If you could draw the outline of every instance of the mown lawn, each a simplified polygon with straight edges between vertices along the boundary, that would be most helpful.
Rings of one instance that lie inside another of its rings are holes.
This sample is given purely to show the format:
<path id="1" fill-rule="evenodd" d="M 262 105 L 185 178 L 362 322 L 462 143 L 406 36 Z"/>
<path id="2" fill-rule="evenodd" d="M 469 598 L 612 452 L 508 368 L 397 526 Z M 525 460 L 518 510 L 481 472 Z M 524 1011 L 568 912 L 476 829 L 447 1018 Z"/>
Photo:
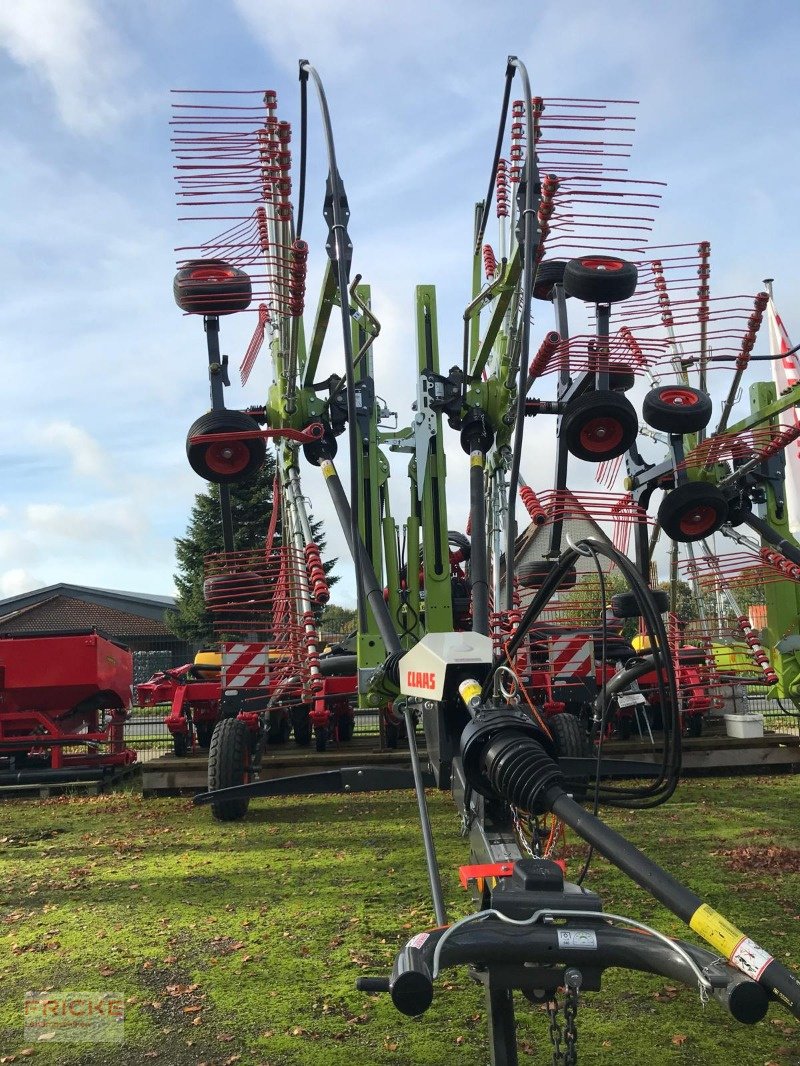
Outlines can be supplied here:
<path id="1" fill-rule="evenodd" d="M 480 1066 L 488 1061 L 482 993 L 461 970 L 440 982 L 433 1006 L 423 1019 L 411 1020 L 396 1013 L 387 998 L 366 996 L 353 990 L 357 974 L 386 972 L 399 942 L 432 922 L 413 795 L 401 793 L 256 801 L 246 822 L 222 826 L 184 799 L 145 800 L 133 792 L 100 797 L 4 802 L 0 815 L 0 1061 L 51 1064 L 258 1064 Z M 691 779 L 663 809 L 643 814 L 612 813 L 608 820 L 796 970 L 800 967 L 800 826 L 798 777 Z M 755 1029 L 737 1025 L 713 1003 L 702 1009 L 696 994 L 655 978 L 617 972 L 607 976 L 602 993 L 587 996 L 579 1015 L 580 1063 L 673 1064 L 759 1066 L 800 1064 L 800 1024 L 777 1008 Z M 124 1045 L 25 1043 L 22 1033 L 23 994 L 44 989 L 122 992 L 127 1001 Z M 601 859 L 596 859 L 588 880 L 612 911 L 628 913 L 673 934 L 684 934 L 680 923 Z M 467 857 L 449 796 L 431 795 L 431 808 L 451 915 L 468 913 L 469 901 L 458 885 L 457 868 Z M 550 1062 L 545 1014 L 523 1003 L 518 1007 L 519 1038 L 530 1062 Z"/>

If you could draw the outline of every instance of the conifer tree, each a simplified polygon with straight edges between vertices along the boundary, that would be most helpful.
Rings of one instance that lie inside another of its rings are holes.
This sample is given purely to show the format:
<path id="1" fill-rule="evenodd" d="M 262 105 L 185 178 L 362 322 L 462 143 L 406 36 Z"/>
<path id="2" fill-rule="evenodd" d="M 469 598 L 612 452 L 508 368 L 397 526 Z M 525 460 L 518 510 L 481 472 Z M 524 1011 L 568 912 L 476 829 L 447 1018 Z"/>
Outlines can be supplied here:
<path id="1" fill-rule="evenodd" d="M 211 484 L 196 496 L 185 536 L 176 538 L 177 571 L 175 575 L 177 594 L 175 609 L 167 613 L 167 625 L 176 636 L 195 643 L 209 643 L 214 641 L 213 618 L 206 609 L 203 597 L 204 557 L 208 554 L 223 551 L 223 538 L 219 499 L 219 486 Z M 253 477 L 230 487 L 231 507 L 236 551 L 257 550 L 263 546 L 273 509 L 273 482 L 275 471 L 275 458 L 268 453 L 266 462 Z M 320 533 L 322 522 L 311 522 L 316 544 L 323 550 L 326 538 Z M 338 578 L 329 574 L 337 560 L 323 562 L 329 585 L 333 585 Z M 277 546 L 282 542 L 281 519 L 279 515 L 274 542 Z"/>

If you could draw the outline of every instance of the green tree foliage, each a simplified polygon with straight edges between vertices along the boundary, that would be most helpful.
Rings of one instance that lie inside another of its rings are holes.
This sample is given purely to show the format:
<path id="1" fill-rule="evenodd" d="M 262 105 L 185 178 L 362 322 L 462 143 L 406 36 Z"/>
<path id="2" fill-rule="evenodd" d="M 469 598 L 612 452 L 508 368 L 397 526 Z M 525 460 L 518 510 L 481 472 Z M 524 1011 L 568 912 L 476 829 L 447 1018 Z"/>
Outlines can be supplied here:
<path id="1" fill-rule="evenodd" d="M 324 634 L 335 634 L 346 635 L 352 632 L 357 627 L 357 610 L 353 608 L 347 608 L 330 602 L 322 612 L 321 621 L 321 628 Z"/>
<path id="2" fill-rule="evenodd" d="M 204 557 L 208 554 L 224 550 L 218 486 L 210 483 L 205 491 L 196 495 L 185 537 L 176 538 L 177 571 L 174 578 L 178 593 L 175 609 L 167 614 L 167 625 L 176 636 L 197 643 L 213 642 L 214 636 L 212 616 L 206 611 L 203 597 Z M 263 546 L 273 510 L 273 481 L 275 473 L 275 459 L 268 453 L 266 462 L 259 472 L 249 479 L 231 487 L 230 494 L 235 546 L 237 551 L 257 550 Z M 324 550 L 325 538 L 320 534 L 321 522 L 311 523 L 317 545 Z M 339 579 L 329 573 L 337 560 L 323 562 L 329 586 Z M 279 515 L 274 544 L 282 543 L 282 524 Z"/>

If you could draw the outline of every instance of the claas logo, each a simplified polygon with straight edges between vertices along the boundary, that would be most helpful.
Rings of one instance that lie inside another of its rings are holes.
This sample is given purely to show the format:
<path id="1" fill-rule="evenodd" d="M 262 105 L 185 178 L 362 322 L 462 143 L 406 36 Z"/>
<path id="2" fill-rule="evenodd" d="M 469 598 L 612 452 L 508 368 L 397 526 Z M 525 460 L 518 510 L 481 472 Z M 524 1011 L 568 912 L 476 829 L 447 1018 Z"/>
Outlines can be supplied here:
<path id="1" fill-rule="evenodd" d="M 433 690 L 436 685 L 436 675 L 432 672 L 408 671 L 406 683 L 408 687 L 420 688 L 429 690 Z"/>

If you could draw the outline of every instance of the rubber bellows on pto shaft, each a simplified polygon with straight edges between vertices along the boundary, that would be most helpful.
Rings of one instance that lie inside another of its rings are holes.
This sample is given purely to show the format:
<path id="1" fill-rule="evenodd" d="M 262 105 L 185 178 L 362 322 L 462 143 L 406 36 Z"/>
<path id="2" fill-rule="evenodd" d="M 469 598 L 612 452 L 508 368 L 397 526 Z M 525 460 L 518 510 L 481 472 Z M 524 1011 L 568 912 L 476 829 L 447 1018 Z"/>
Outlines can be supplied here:
<path id="1" fill-rule="evenodd" d="M 509 731 L 499 734 L 486 748 L 484 754 L 484 767 L 486 776 L 497 794 L 513 806 L 535 814 L 547 812 L 558 794 L 565 791 L 565 780 L 557 764 L 545 751 L 541 744 L 534 738 L 517 732 Z M 548 795 L 555 788 L 556 795 Z"/>

